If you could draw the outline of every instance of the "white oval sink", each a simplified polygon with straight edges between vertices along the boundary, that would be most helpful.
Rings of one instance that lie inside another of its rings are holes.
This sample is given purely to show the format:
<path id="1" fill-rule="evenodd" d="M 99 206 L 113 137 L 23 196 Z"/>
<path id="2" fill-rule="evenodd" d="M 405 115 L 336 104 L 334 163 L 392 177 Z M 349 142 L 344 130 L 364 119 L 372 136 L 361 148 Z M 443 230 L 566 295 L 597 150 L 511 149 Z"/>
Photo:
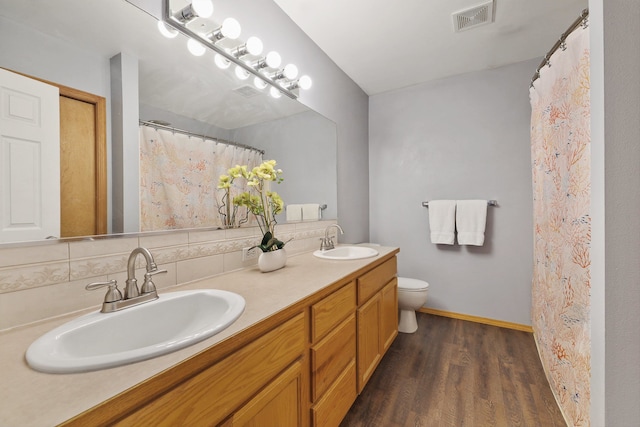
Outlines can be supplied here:
<path id="1" fill-rule="evenodd" d="M 70 373 L 90 371 L 118 366 L 151 358 L 178 350 L 213 336 L 231 325 L 244 312 L 245 302 L 243 297 L 235 293 L 219 290 L 202 290 L 172 292 L 160 295 L 157 300 L 111 313 L 94 312 L 77 318 L 46 333 L 31 344 L 26 353 L 26 361 L 35 370 L 51 373 Z"/>
<path id="2" fill-rule="evenodd" d="M 372 248 L 363 246 L 339 246 L 333 249 L 323 251 L 317 250 L 312 254 L 319 258 L 333 260 L 353 260 L 373 257 L 378 255 L 378 251 Z"/>

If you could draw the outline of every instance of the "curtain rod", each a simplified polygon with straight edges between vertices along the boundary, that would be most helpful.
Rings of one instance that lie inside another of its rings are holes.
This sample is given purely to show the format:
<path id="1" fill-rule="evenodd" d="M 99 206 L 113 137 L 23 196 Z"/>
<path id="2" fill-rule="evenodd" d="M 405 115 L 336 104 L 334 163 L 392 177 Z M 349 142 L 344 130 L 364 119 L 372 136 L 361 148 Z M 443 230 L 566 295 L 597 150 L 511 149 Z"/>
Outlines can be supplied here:
<path id="1" fill-rule="evenodd" d="M 583 10 L 581 14 L 561 36 L 559 40 L 558 40 L 544 57 L 544 58 L 536 70 L 531 80 L 530 87 L 533 87 L 533 83 L 540 77 L 540 72 L 542 68 L 546 65 L 550 65 L 550 59 L 553 54 L 560 48 L 565 49 L 565 41 L 568 36 L 576 29 L 580 26 L 584 28 L 588 28 L 588 20 L 589 12 L 588 8 Z"/>
<path id="2" fill-rule="evenodd" d="M 142 125 L 159 129 L 167 130 L 172 132 L 200 138 L 205 139 L 209 139 L 215 141 L 215 142 L 238 147 L 258 152 L 263 155 L 265 154 L 265 151 L 251 146 L 222 139 L 217 137 L 207 136 L 209 135 L 200 134 L 177 128 L 172 127 L 169 125 L 158 123 L 151 121 L 147 121 L 139 120 L 139 124 Z"/>

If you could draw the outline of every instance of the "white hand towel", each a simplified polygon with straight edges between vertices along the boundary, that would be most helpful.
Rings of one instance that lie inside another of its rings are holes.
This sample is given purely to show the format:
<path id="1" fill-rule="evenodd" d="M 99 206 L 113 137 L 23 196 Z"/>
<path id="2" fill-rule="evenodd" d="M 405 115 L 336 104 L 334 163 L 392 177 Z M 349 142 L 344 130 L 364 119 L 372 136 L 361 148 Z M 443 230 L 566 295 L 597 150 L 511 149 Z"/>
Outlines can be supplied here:
<path id="1" fill-rule="evenodd" d="M 319 213 L 319 209 L 320 205 L 318 204 L 303 204 L 302 207 L 302 218 L 304 221 L 311 220 L 319 220 L 320 215 Z"/>
<path id="2" fill-rule="evenodd" d="M 301 221 L 302 219 L 302 205 L 298 204 L 291 204 L 286 206 L 286 220 L 289 221 Z"/>
<path id="3" fill-rule="evenodd" d="M 484 242 L 485 234 L 487 208 L 488 204 L 487 200 L 458 200 L 456 210 L 456 223 L 458 244 L 463 245 L 469 245 L 482 246 Z"/>
<path id="4" fill-rule="evenodd" d="M 444 244 L 453 245 L 455 236 L 455 216 L 456 202 L 453 200 L 431 200 L 428 205 L 431 242 L 435 244 Z"/>

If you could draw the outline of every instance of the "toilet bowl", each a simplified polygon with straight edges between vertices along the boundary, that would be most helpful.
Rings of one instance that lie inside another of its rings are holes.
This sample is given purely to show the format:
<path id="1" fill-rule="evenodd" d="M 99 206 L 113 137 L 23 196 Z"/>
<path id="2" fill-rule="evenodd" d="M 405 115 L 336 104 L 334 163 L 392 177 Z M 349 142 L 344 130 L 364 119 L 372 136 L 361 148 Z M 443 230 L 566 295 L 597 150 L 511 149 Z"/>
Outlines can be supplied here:
<path id="1" fill-rule="evenodd" d="M 427 300 L 427 292 L 429 284 L 425 281 L 410 278 L 398 277 L 398 306 L 400 311 L 399 318 L 398 331 L 404 333 L 414 333 L 418 328 L 415 311 L 424 305 Z"/>

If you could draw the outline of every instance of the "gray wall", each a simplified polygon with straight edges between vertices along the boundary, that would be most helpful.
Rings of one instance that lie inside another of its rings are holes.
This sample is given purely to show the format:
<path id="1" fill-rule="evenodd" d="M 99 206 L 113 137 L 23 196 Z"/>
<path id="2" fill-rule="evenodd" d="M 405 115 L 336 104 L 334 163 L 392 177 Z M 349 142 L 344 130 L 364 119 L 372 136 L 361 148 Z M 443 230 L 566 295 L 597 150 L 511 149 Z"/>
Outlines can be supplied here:
<path id="1" fill-rule="evenodd" d="M 272 190 L 278 192 L 286 204 L 312 203 L 327 204 L 327 209 L 322 212 L 323 219 L 335 219 L 337 214 L 336 180 L 336 129 L 335 124 L 312 110 L 282 119 L 236 129 L 232 131 L 232 139 L 265 150 L 264 160 L 276 159 L 278 168 L 283 169 L 284 183 L 272 187 Z M 286 222 L 283 214 L 278 217 L 278 223 Z"/>
<path id="2" fill-rule="evenodd" d="M 382 244 L 400 246 L 399 275 L 427 280 L 430 284 L 427 306 L 436 309 L 530 325 L 532 261 L 532 203 L 530 149 L 530 113 L 528 85 L 539 60 L 532 60 L 488 71 L 469 73 L 371 97 L 370 102 L 370 160 L 371 240 Z M 497 199 L 499 207 L 489 208 L 485 243 L 483 247 L 435 245 L 429 239 L 428 210 L 420 205 L 424 201 L 439 199 L 475 199 Z"/>
<path id="3" fill-rule="evenodd" d="M 638 71 L 640 67 L 640 52 L 638 48 L 640 9 L 636 0 L 590 0 L 591 55 L 592 155 L 592 313 L 592 391 L 591 426 L 626 426 L 637 425 L 640 418 L 640 345 L 639 333 L 640 325 L 640 218 L 640 94 Z"/>

